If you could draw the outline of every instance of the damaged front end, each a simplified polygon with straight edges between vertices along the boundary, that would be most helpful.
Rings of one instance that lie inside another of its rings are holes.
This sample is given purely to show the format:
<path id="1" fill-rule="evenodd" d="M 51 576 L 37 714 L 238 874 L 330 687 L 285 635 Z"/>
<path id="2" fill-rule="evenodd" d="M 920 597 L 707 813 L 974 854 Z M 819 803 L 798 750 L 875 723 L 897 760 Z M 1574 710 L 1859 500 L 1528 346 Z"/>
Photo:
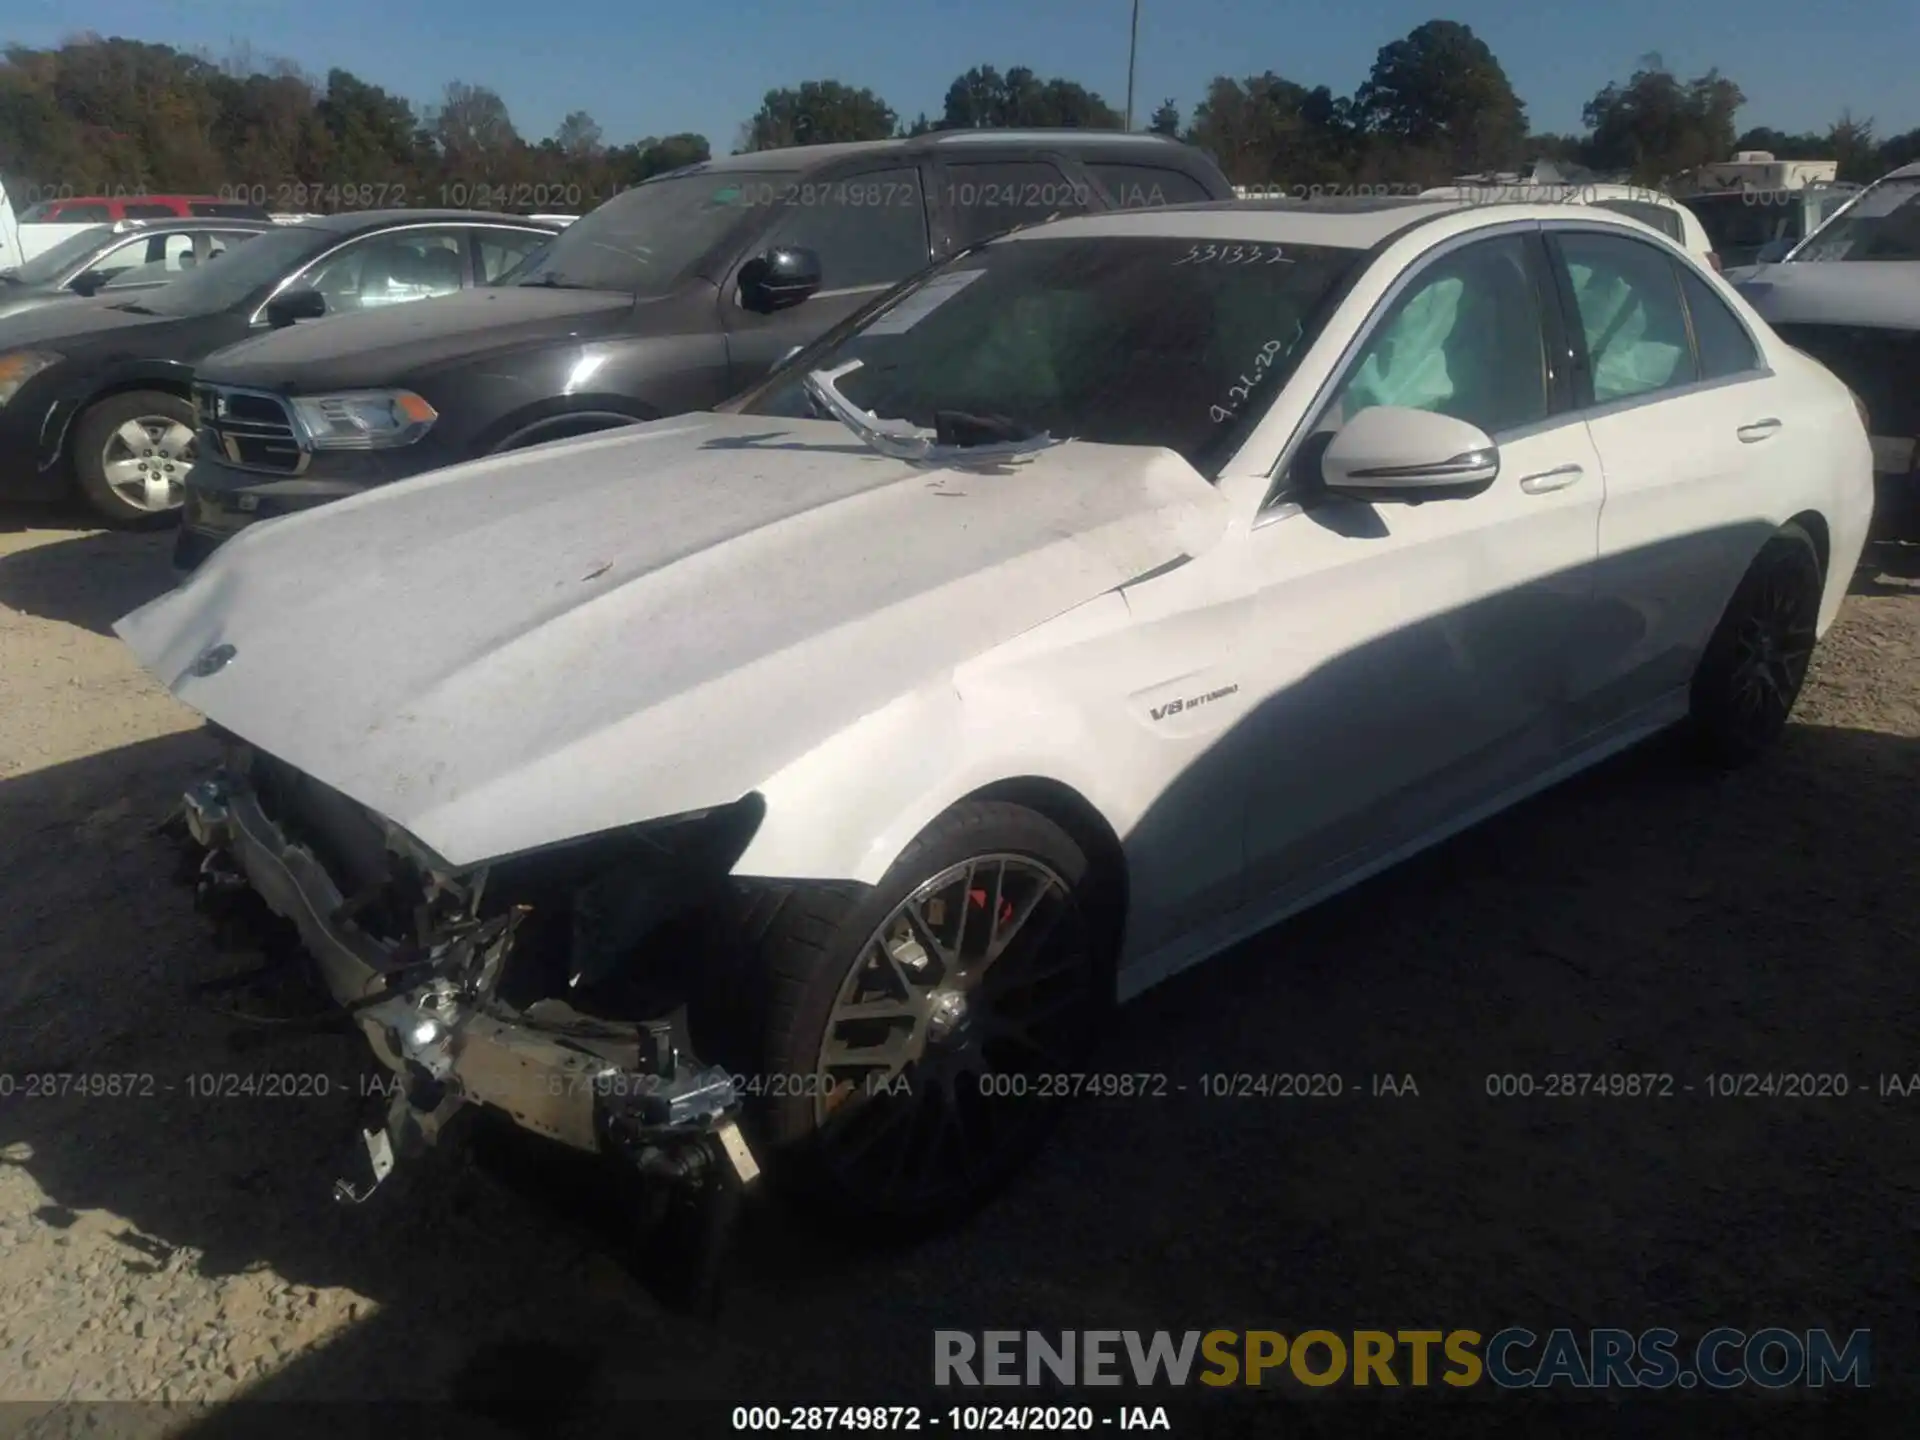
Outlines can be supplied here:
<path id="1" fill-rule="evenodd" d="M 250 891 L 296 929 L 324 987 L 396 1078 L 386 1112 L 361 1132 L 354 1169 L 333 1191 L 342 1203 L 363 1203 L 403 1157 L 437 1141 L 451 1118 L 465 1106 L 486 1106 L 529 1132 L 621 1163 L 630 1173 L 703 1195 L 712 1207 L 728 1212 L 759 1169 L 738 1124 L 741 1095 L 726 1069 L 697 1059 L 689 1026 L 689 999 L 709 975 L 690 936 L 703 907 L 723 898 L 729 872 L 760 821 L 760 799 L 599 836 L 455 874 L 405 832 L 342 795 L 245 744 L 228 740 L 222 767 L 183 797 L 183 826 L 201 855 L 197 874 L 203 895 Z"/>

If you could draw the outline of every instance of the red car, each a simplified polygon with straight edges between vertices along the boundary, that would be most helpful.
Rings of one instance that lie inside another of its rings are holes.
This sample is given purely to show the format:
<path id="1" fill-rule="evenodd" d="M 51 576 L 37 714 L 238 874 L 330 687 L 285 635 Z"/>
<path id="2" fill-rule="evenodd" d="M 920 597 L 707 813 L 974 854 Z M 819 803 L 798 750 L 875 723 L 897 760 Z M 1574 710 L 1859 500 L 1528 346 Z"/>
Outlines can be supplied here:
<path id="1" fill-rule="evenodd" d="M 261 219 L 270 219 L 268 212 L 260 206 L 207 196 L 179 195 L 142 195 L 117 197 L 73 197 L 39 202 L 19 216 L 20 223 L 92 224 L 124 220 L 203 217 Z"/>

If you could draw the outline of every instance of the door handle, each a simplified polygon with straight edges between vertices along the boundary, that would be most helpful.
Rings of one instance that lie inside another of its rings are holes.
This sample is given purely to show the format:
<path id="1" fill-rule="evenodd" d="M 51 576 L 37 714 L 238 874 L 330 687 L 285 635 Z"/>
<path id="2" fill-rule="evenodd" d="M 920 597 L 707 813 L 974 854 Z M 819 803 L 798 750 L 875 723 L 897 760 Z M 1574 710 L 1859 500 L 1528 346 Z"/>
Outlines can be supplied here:
<path id="1" fill-rule="evenodd" d="M 1755 443 L 1770 438 L 1782 428 L 1782 422 L 1776 418 L 1767 418 L 1738 428 L 1736 433 L 1742 443 Z"/>
<path id="2" fill-rule="evenodd" d="M 1519 482 L 1520 491 L 1527 494 L 1547 493 L 1571 486 L 1584 476 L 1584 468 L 1578 464 L 1566 464 L 1545 471 L 1523 477 Z"/>

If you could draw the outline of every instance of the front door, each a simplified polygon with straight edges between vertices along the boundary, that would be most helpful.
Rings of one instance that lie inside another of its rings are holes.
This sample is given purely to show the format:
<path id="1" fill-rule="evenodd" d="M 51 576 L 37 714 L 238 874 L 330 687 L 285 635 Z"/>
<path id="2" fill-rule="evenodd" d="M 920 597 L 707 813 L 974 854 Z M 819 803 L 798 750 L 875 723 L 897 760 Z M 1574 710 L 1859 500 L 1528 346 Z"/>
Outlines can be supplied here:
<path id="1" fill-rule="evenodd" d="M 782 244 L 807 248 L 819 255 L 822 271 L 822 288 L 802 304 L 771 314 L 756 313 L 740 303 L 737 265 L 723 286 L 720 307 L 727 336 L 730 380 L 736 392 L 757 382 L 792 350 L 809 342 L 930 263 L 925 187 L 918 166 L 901 165 L 778 187 L 769 203 L 776 211 L 744 261 Z"/>
<path id="2" fill-rule="evenodd" d="M 1432 410 L 1474 423 L 1497 442 L 1500 472 L 1491 487 L 1471 498 L 1378 504 L 1315 493 L 1310 477 L 1296 476 L 1302 510 L 1271 509 L 1247 539 L 1251 604 L 1241 661 L 1263 697 L 1254 710 L 1246 832 L 1249 903 L 1304 899 L 1323 884 L 1427 838 L 1547 771 L 1563 751 L 1567 656 L 1591 621 L 1592 573 L 1603 492 L 1598 458 L 1549 358 L 1550 282 L 1537 233 L 1530 228 L 1453 247 L 1428 260 L 1384 305 L 1311 431 L 1323 440 L 1361 409 L 1383 404 Z M 1313 464 L 1322 447 L 1309 437 L 1296 464 Z"/>

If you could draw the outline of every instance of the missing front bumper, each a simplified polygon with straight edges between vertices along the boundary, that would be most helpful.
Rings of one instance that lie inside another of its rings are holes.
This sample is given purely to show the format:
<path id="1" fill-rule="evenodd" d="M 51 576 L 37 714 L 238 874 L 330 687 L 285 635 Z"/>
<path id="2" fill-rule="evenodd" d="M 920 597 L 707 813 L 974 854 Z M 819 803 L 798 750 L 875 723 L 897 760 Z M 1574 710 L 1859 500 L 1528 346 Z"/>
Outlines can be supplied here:
<path id="1" fill-rule="evenodd" d="M 513 940 L 517 915 L 471 920 L 405 949 L 355 924 L 352 907 L 314 851 L 291 839 L 265 811 L 244 775 L 224 771 L 192 788 L 182 800 L 186 829 L 203 850 L 202 889 L 251 889 L 273 912 L 293 924 L 329 993 L 361 1030 L 378 1060 L 400 1080 L 385 1122 L 363 1133 L 369 1173 L 335 1188 L 339 1199 L 359 1201 L 392 1169 L 395 1157 L 435 1141 L 451 1115 L 464 1105 L 481 1105 L 505 1115 L 518 1126 L 576 1149 L 630 1159 L 651 1173 L 699 1171 L 684 1155 L 696 1150 L 740 1185 L 752 1183 L 760 1169 L 736 1121 L 741 1097 L 728 1074 L 693 1058 L 681 1016 L 640 1023 L 612 1023 L 583 1016 L 561 1003 L 543 1001 L 521 1013 L 496 1003 L 490 990 Z"/>

